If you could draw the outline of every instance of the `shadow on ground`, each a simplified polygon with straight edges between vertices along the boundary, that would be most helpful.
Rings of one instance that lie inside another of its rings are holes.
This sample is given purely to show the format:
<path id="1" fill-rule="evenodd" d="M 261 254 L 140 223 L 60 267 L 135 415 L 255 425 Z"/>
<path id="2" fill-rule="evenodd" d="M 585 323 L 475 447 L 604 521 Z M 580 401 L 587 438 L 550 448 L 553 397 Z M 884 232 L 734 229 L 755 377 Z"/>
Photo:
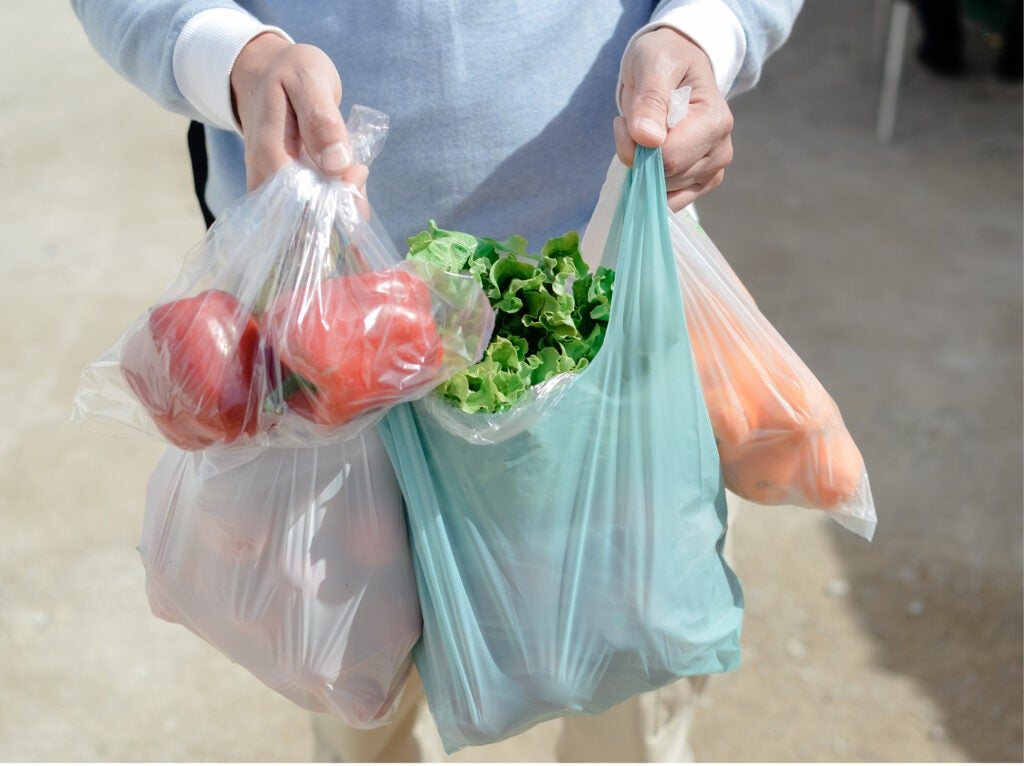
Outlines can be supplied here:
<path id="1" fill-rule="evenodd" d="M 893 144 L 883 146 L 874 137 L 877 71 L 868 51 L 874 19 L 869 4 L 807 4 L 789 43 L 770 61 L 758 89 L 736 99 L 736 161 L 720 193 L 703 206 L 704 223 L 770 318 L 834 396 L 867 461 L 880 520 L 876 541 L 868 545 L 835 526 L 827 532 L 842 573 L 837 584 L 879 668 L 879 676 L 908 681 L 931 700 L 927 711 L 915 713 L 939 760 L 954 758 L 945 744 L 974 761 L 1022 761 L 1022 382 L 1021 86 L 994 78 L 995 42 L 974 28 L 968 40 L 969 75 L 961 80 L 930 77 L 912 58 L 919 31 L 913 22 Z M 752 583 L 751 643 L 769 646 L 788 618 L 775 614 L 757 623 L 758 583 Z M 864 743 L 878 736 L 884 709 L 858 711 Z M 897 759 L 880 740 L 873 745 L 881 760 Z M 868 744 L 854 755 L 870 759 Z"/>
<path id="2" fill-rule="evenodd" d="M 869 634 L 874 638 L 877 662 L 887 670 L 912 678 L 942 711 L 944 723 L 929 734 L 933 738 L 947 738 L 967 752 L 971 761 L 1021 762 L 1022 758 L 1021 687 L 1022 612 L 1019 579 L 1013 572 L 995 573 L 948 558 L 923 554 L 912 545 L 907 545 L 908 538 L 871 549 L 849 547 L 844 540 L 837 540 L 836 549 L 845 562 L 852 588 L 852 602 Z"/>
<path id="3" fill-rule="evenodd" d="M 928 318 L 916 332 L 902 332 L 881 321 L 875 328 L 882 364 L 893 376 L 878 381 L 870 407 L 857 406 L 852 417 L 874 419 L 874 427 L 862 429 L 882 521 L 875 544 L 858 546 L 836 533 L 834 546 L 849 575 L 852 604 L 873 640 L 878 663 L 889 671 L 914 679 L 941 711 L 943 722 L 929 736 L 953 741 L 974 761 L 1020 762 L 1024 757 L 1022 650 L 1024 643 L 1022 599 L 1021 409 L 1021 87 L 995 81 L 990 72 L 996 57 L 991 37 L 969 27 L 968 46 L 969 76 L 961 81 L 940 81 L 911 66 L 903 89 L 897 143 L 886 154 L 904 157 L 922 171 L 912 173 L 927 195 L 893 194 L 891 203 L 919 223 L 909 226 L 919 261 L 916 275 L 874 264 L 905 302 L 904 316 Z M 904 184 L 897 178 L 889 189 L 899 192 Z"/>

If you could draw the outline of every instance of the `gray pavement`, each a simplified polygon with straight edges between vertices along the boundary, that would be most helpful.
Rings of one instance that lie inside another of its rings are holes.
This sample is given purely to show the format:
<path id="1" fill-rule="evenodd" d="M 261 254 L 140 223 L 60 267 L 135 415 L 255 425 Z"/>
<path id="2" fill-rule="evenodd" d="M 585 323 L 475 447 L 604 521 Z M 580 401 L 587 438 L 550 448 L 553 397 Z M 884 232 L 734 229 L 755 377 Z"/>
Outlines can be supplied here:
<path id="1" fill-rule="evenodd" d="M 723 186 L 701 204 L 702 222 L 772 321 L 832 393 L 866 458 L 881 520 L 876 540 L 865 544 L 812 511 L 743 507 L 735 524 L 737 568 L 748 596 L 743 666 L 713 683 L 697 717 L 693 745 L 699 759 L 725 761 L 1016 761 L 1022 760 L 1022 220 L 1021 87 L 991 77 L 992 39 L 972 29 L 968 79 L 935 80 L 909 59 L 893 145 L 881 146 L 873 137 L 877 92 L 871 57 L 872 3 L 809 3 L 788 46 L 770 62 L 759 89 L 736 99 L 736 159 Z M 155 442 L 97 434 L 69 424 L 69 410 L 79 371 L 157 296 L 202 230 L 188 172 L 183 119 L 162 112 L 110 71 L 88 45 L 68 5 L 58 0 L 8 0 L 0 13 L 7 31 L 0 90 L 1 300 L 8 311 L 0 333 L 0 371 L 0 761 L 306 761 L 312 754 L 308 717 L 186 631 L 149 615 L 137 553 L 144 485 L 161 449 Z M 547 760 L 554 727 L 546 724 L 511 742 L 461 753 L 461 761 Z"/>

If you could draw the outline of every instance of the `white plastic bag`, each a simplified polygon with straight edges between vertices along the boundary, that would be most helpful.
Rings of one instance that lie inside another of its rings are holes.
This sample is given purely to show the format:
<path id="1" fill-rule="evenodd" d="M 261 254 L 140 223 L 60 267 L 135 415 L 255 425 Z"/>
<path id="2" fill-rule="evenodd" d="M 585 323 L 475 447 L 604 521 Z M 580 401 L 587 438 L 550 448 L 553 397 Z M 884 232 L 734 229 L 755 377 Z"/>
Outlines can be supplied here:
<path id="1" fill-rule="evenodd" d="M 306 449 L 236 448 L 189 453 L 169 447 L 150 479 L 140 551 L 146 571 L 146 589 L 152 610 L 159 618 L 186 626 L 282 695 L 307 709 L 335 714 L 354 727 L 367 728 L 384 723 L 394 708 L 411 667 L 411 650 L 420 635 L 421 619 L 399 489 L 376 431 L 370 428 L 345 443 Z"/>
<path id="2" fill-rule="evenodd" d="M 763 314 L 709 236 L 686 210 L 669 216 L 669 225 L 691 345 L 702 390 L 719 451 L 726 487 L 742 498 L 764 505 L 793 505 L 825 511 L 838 523 L 870 541 L 878 523 L 865 464 L 843 421 L 839 408 L 815 376 Z M 612 161 L 596 210 L 580 245 L 584 257 L 591 266 L 601 261 L 601 250 L 627 169 L 616 159 Z"/>
<path id="3" fill-rule="evenodd" d="M 129 325 L 112 347 L 84 370 L 75 399 L 73 417 L 81 421 L 88 416 L 146 432 L 188 451 L 228 445 L 309 446 L 343 440 L 380 418 L 389 406 L 424 395 L 456 371 L 477 361 L 490 336 L 494 317 L 487 299 L 472 278 L 448 274 L 425 263 L 404 263 L 358 189 L 295 160 L 222 214 L 189 256 L 157 304 Z M 354 107 L 348 122 L 357 163 L 368 164 L 380 149 L 387 131 L 387 116 L 363 107 Z"/>
<path id="4" fill-rule="evenodd" d="M 672 217 L 670 225 L 691 340 L 701 384 L 718 445 L 726 486 L 741 497 L 765 505 L 795 505 L 824 511 L 842 525 L 870 541 L 876 527 L 876 514 L 864 459 L 846 427 L 837 405 L 816 377 L 760 311 L 755 302 L 705 232 L 685 213 Z"/>

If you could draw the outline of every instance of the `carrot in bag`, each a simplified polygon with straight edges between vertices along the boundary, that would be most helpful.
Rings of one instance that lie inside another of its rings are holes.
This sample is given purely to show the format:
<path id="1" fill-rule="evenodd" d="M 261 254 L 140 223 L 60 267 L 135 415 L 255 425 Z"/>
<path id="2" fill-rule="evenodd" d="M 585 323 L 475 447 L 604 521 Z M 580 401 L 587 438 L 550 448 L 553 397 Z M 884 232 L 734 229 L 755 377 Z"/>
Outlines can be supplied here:
<path id="1" fill-rule="evenodd" d="M 698 224 L 685 213 L 669 217 L 692 351 L 720 456 L 726 486 L 742 498 L 764 505 L 795 505 L 828 511 L 843 525 L 869 539 L 874 531 L 875 514 L 863 458 L 844 424 L 838 408 L 819 381 L 759 311 L 753 299 Z"/>
<path id="2" fill-rule="evenodd" d="M 840 524 L 870 541 L 875 531 L 876 516 L 863 457 L 846 428 L 837 405 L 810 370 L 763 315 L 750 294 L 696 220 L 685 211 L 668 217 L 692 353 L 718 449 L 726 487 L 738 496 L 763 505 L 793 505 L 825 511 Z M 623 178 L 629 170 L 613 159 L 597 205 L 580 244 L 584 258 L 593 268 L 601 262 Z"/>

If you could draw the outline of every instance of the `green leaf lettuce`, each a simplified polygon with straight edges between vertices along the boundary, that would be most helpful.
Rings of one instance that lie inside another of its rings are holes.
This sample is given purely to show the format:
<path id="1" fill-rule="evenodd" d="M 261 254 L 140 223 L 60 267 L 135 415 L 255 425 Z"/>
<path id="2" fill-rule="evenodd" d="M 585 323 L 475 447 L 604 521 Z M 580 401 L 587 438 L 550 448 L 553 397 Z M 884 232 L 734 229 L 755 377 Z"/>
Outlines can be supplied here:
<path id="1" fill-rule="evenodd" d="M 527 241 L 519 236 L 500 241 L 441 229 L 431 220 L 427 230 L 409 239 L 408 259 L 427 261 L 452 273 L 468 273 L 478 280 L 495 310 L 495 331 L 481 361 L 453 375 L 436 389 L 447 402 L 468 413 L 492 413 L 508 410 L 527 395 L 529 388 L 562 373 L 582 371 L 596 355 L 604 341 L 615 273 L 601 266 L 592 273 L 580 253 L 578 233 L 570 232 L 546 242 L 538 256 L 527 253 Z"/>

